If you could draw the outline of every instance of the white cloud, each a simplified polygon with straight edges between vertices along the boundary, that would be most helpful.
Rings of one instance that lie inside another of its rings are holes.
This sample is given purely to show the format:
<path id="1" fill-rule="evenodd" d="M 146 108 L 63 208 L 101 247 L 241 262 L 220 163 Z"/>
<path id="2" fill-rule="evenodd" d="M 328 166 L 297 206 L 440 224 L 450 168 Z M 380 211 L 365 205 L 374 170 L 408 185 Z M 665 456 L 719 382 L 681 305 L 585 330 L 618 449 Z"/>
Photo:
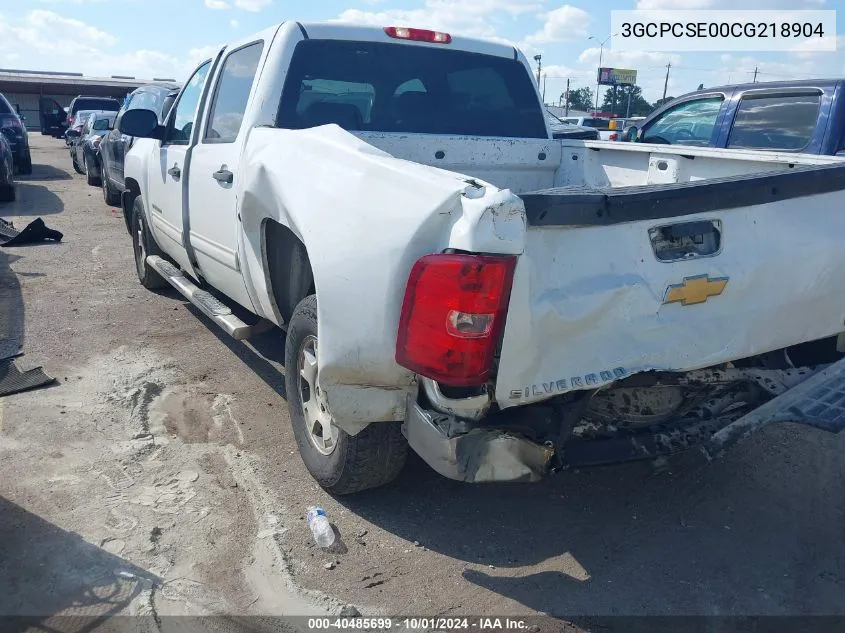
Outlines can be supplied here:
<path id="1" fill-rule="evenodd" d="M 205 0 L 205 6 L 210 9 L 215 10 L 225 10 L 230 9 L 230 5 L 223 0 Z"/>
<path id="2" fill-rule="evenodd" d="M 118 74 L 144 79 L 163 77 L 184 79 L 201 59 L 206 59 L 219 50 L 215 47 L 190 50 L 186 55 L 176 56 L 159 51 L 143 49 L 124 52 L 115 49 L 118 42 L 114 36 L 80 20 L 63 17 L 51 11 L 34 10 L 17 19 L 0 15 L 0 66 L 17 66 L 23 58 L 27 68 L 72 72 L 81 72 L 89 76 L 108 76 Z M 22 59 L 20 52 L 27 51 Z"/>
<path id="3" fill-rule="evenodd" d="M 274 0 L 234 0 L 234 5 L 238 8 L 246 11 L 255 12 L 261 11 L 264 8 L 272 4 Z"/>
<path id="4" fill-rule="evenodd" d="M 746 10 L 801 9 L 817 9 L 825 6 L 826 0 L 768 0 L 764 3 L 759 0 L 637 0 L 636 9 L 645 10 L 697 10 L 720 9 Z"/>
<path id="5" fill-rule="evenodd" d="M 378 26 L 397 25 L 435 29 L 468 36 L 492 39 L 502 42 L 507 41 L 497 36 L 496 22 L 504 18 L 514 18 L 523 14 L 537 11 L 542 7 L 541 0 L 425 0 L 423 7 L 416 9 L 386 9 L 382 11 L 366 11 L 358 9 L 349 9 L 341 13 L 334 21 Z"/>
<path id="6" fill-rule="evenodd" d="M 584 10 L 567 4 L 549 12 L 544 16 L 545 22 L 542 29 L 526 38 L 526 42 L 531 43 L 553 42 L 579 39 L 587 37 L 587 27 L 591 20 L 590 15 Z"/>

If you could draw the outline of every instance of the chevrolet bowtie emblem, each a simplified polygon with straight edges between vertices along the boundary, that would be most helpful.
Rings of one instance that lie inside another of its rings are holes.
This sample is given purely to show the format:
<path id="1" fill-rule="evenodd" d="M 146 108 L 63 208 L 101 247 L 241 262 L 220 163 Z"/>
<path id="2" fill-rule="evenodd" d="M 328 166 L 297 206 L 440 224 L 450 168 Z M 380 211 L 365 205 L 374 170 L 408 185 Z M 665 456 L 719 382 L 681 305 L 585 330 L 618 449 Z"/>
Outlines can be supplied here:
<path id="1" fill-rule="evenodd" d="M 664 304 L 680 302 L 682 306 L 692 305 L 706 302 L 709 297 L 720 295 L 724 290 L 728 282 L 728 277 L 710 279 L 709 275 L 701 275 L 699 276 L 689 277 L 685 278 L 681 284 L 671 285 L 667 288 L 664 300 Z"/>

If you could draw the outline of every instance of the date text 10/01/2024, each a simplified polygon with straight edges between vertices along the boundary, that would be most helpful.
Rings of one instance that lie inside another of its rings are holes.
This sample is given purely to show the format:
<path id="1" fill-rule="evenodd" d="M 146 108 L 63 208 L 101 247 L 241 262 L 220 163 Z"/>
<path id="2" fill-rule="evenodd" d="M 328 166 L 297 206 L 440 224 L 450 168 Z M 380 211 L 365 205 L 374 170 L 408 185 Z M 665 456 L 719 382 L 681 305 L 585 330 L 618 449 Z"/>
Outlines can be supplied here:
<path id="1" fill-rule="evenodd" d="M 343 617 L 329 618 L 308 618 L 308 629 L 313 631 L 342 629 L 349 630 L 388 630 L 395 629 L 407 631 L 449 631 L 468 630 L 491 631 L 537 631 L 538 627 L 518 618 L 481 617 L 477 618 L 457 617 L 453 618 L 435 617 L 397 617 L 347 618 Z"/>

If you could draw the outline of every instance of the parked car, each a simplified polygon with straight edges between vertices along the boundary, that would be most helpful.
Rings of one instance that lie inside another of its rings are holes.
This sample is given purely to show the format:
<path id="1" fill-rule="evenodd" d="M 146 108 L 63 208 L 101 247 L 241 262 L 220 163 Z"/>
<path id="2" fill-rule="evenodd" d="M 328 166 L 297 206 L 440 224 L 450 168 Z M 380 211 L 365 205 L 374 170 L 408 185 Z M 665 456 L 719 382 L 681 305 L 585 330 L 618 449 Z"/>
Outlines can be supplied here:
<path id="1" fill-rule="evenodd" d="M 622 142 L 627 142 L 630 140 L 629 133 L 630 128 L 636 126 L 646 119 L 646 117 L 631 117 L 627 118 L 619 118 L 611 120 L 611 128 L 616 134 L 616 138 L 611 140 L 616 140 Z"/>
<path id="2" fill-rule="evenodd" d="M 599 134 L 601 140 L 616 140 L 617 133 L 610 126 L 611 119 L 600 117 L 567 117 L 562 119 L 564 122 L 583 127 L 590 127 L 598 130 Z"/>
<path id="3" fill-rule="evenodd" d="M 39 115 L 41 134 L 53 136 L 57 138 L 61 138 L 67 128 L 67 108 L 62 106 L 56 99 L 49 97 L 41 97 L 39 101 Z"/>
<path id="4" fill-rule="evenodd" d="M 74 139 L 79 137 L 81 135 L 88 116 L 94 111 L 87 110 L 77 111 L 76 116 L 72 119 L 73 124 L 68 126 L 63 135 L 65 141 L 65 145 L 70 148 Z M 71 121 L 70 116 L 67 121 Z"/>
<path id="5" fill-rule="evenodd" d="M 68 148 L 74 169 L 79 173 L 84 173 L 82 165 L 77 162 L 77 152 L 76 145 L 83 139 L 85 132 L 85 128 L 89 118 L 98 111 L 78 111 L 74 119 L 73 125 L 66 130 L 65 135 L 65 141 Z"/>
<path id="6" fill-rule="evenodd" d="M 637 145 L 552 139 L 528 58 L 511 46 L 418 29 L 287 22 L 219 48 L 192 73 L 163 125 L 156 111 L 134 108 L 122 114 L 121 132 L 139 138 L 125 157 L 123 210 L 131 219 L 135 272 L 146 289 L 172 285 L 226 334 L 239 341 L 275 325 L 286 329 L 284 378 L 293 433 L 304 462 L 318 484 L 338 495 L 386 484 L 402 470 L 409 447 L 444 476 L 463 481 L 536 481 L 554 469 L 653 458 L 701 445 L 711 457 L 756 430 L 788 420 L 835 432 L 844 428 L 845 359 L 840 348 L 845 290 L 845 160 L 830 157 Z"/>
<path id="7" fill-rule="evenodd" d="M 179 85 L 168 83 L 156 83 L 140 87 L 128 95 L 116 116 L 115 125 L 100 141 L 99 154 L 101 168 L 99 181 L 102 187 L 104 200 L 109 206 L 119 206 L 121 193 L 124 188 L 124 155 L 132 146 L 135 139 L 120 132 L 119 122 L 125 112 L 131 109 L 145 108 L 156 112 L 161 122 L 163 122 L 178 93 Z"/>
<path id="8" fill-rule="evenodd" d="M 14 174 L 15 170 L 14 163 L 14 156 L 10 145 L 5 134 L 0 134 L 0 202 L 9 202 L 15 200 L 15 193 Z"/>
<path id="9" fill-rule="evenodd" d="M 666 104 L 629 133 L 629 137 L 639 142 L 706 147 L 765 150 L 826 155 L 842 155 L 845 151 L 845 79 L 827 79 L 750 83 L 709 88 L 684 95 Z"/>
<path id="10" fill-rule="evenodd" d="M 88 116 L 81 135 L 73 145 L 71 151 L 75 151 L 74 160 L 74 167 L 81 166 L 81 173 L 85 173 L 88 185 L 100 187 L 101 183 L 101 172 L 100 147 L 102 139 L 113 127 L 116 113 L 112 112 L 93 112 Z"/>
<path id="11" fill-rule="evenodd" d="M 22 174 L 30 174 L 32 170 L 32 163 L 28 135 L 24 122 L 21 117 L 7 100 L 4 95 L 0 94 L 0 132 L 5 136 L 14 157 L 14 163 L 18 172 Z"/>
<path id="12" fill-rule="evenodd" d="M 67 128 L 75 127 L 75 119 L 80 111 L 106 111 L 117 112 L 121 106 L 121 101 L 115 98 L 107 97 L 78 96 L 73 99 L 68 107 L 67 120 Z"/>
<path id="13" fill-rule="evenodd" d="M 566 122 L 547 110 L 547 121 L 553 138 L 558 139 L 570 139 L 597 140 L 600 138 L 598 130 L 594 128 L 576 125 Z"/>

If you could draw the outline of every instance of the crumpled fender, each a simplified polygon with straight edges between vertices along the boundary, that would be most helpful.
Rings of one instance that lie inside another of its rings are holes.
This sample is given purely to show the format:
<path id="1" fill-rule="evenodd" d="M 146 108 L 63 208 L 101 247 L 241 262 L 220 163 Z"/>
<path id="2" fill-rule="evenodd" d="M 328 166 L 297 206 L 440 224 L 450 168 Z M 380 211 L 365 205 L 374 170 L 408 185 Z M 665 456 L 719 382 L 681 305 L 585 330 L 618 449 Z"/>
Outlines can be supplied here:
<path id="1" fill-rule="evenodd" d="M 263 225 L 268 218 L 289 227 L 306 246 L 314 276 L 318 300 L 320 382 L 337 424 L 353 434 L 372 421 L 404 420 L 406 395 L 416 389 L 415 376 L 394 361 L 397 328 L 408 275 L 414 262 L 421 256 L 449 248 L 478 252 L 520 254 L 525 246 L 525 217 L 521 200 L 512 193 L 456 173 L 395 158 L 334 125 L 302 130 L 254 128 L 244 150 L 238 196 L 242 228 L 241 260 L 254 303 L 261 315 L 279 324 L 263 255 Z"/>

